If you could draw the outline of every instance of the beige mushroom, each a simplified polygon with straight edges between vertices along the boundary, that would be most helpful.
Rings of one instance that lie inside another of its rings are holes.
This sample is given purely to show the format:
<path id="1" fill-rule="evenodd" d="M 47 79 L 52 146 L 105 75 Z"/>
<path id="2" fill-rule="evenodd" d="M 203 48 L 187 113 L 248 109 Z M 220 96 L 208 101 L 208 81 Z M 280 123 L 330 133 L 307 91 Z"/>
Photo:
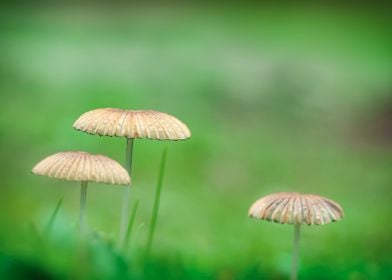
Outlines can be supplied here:
<path id="1" fill-rule="evenodd" d="M 191 133 L 186 125 L 176 118 L 168 114 L 152 110 L 125 110 L 110 108 L 103 108 L 101 109 L 96 109 L 82 114 L 76 121 L 73 126 L 76 129 L 90 134 L 94 134 L 104 136 L 110 136 L 125 137 L 129 139 L 145 138 L 159 140 L 184 140 L 190 138 Z"/>
<path id="2" fill-rule="evenodd" d="M 126 110 L 110 108 L 103 108 L 90 111 L 83 114 L 77 119 L 73 126 L 77 130 L 92 134 L 107 136 L 125 137 L 127 140 L 125 163 L 127 169 L 131 175 L 133 143 L 133 139 L 137 139 L 142 138 L 160 140 L 184 140 L 191 137 L 191 133 L 188 127 L 182 122 L 173 116 L 168 114 L 152 110 Z M 120 247 L 124 246 L 129 213 L 129 205 L 130 187 L 125 187 L 123 195 L 123 201 L 119 239 Z"/>
<path id="3" fill-rule="evenodd" d="M 85 211 L 87 192 L 87 186 L 88 182 L 92 182 L 122 185 L 130 185 L 130 178 L 128 172 L 117 162 L 103 155 L 93 155 L 85 152 L 77 151 L 68 151 L 54 154 L 47 157 L 42 160 L 33 167 L 32 172 L 37 175 L 45 176 L 58 179 L 81 182 L 80 212 L 79 223 L 80 232 L 84 233 L 86 228 L 85 215 Z"/>
<path id="4" fill-rule="evenodd" d="M 294 243 L 292 265 L 291 279 L 297 279 L 300 228 L 302 224 L 309 225 L 322 225 L 341 220 L 344 214 L 341 206 L 334 201 L 317 195 L 283 192 L 265 196 L 256 201 L 249 209 L 249 217 L 284 224 L 294 224 L 295 226 Z"/>

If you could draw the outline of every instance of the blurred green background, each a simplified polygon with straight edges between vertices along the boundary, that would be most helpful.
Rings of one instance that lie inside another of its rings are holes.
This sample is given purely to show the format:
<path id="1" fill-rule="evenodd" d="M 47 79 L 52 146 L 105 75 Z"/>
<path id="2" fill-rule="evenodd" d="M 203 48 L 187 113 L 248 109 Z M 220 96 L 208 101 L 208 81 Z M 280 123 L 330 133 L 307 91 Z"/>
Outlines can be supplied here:
<path id="1" fill-rule="evenodd" d="M 219 5 L 166 4 L 154 5 L 24 5 L 3 7 L 0 11 L 0 166 L 0 278 L 51 279 L 136 279 L 142 276 L 141 256 L 145 247 L 160 159 L 164 147 L 168 146 L 169 152 L 155 241 L 147 277 L 157 279 L 287 279 L 290 269 L 293 227 L 248 219 L 248 207 L 261 196 L 280 191 L 296 191 L 323 195 L 339 202 L 345 210 L 345 219 L 339 223 L 318 227 L 304 227 L 301 242 L 300 279 L 392 279 L 392 233 L 390 222 L 392 191 L 392 47 L 390 9 L 373 5 L 236 5 L 223 3 Z M 175 115 L 190 127 L 193 138 L 183 142 L 135 141 L 132 202 L 140 202 L 130 246 L 125 256 L 113 248 L 119 228 L 122 187 L 90 184 L 87 211 L 89 228 L 94 232 L 87 257 L 78 257 L 75 233 L 79 207 L 79 184 L 31 175 L 31 167 L 45 156 L 62 150 L 81 150 L 104 154 L 122 163 L 124 159 L 125 139 L 91 136 L 71 129 L 73 122 L 85 111 L 102 107 L 112 107 L 126 109 L 155 109 Z M 64 199 L 49 237 L 42 233 L 60 197 Z"/>

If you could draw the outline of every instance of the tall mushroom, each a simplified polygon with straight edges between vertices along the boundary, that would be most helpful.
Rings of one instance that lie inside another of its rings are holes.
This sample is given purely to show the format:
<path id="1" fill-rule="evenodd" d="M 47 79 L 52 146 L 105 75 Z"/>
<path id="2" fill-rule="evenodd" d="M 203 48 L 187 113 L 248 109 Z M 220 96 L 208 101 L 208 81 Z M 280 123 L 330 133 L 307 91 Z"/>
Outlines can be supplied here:
<path id="1" fill-rule="evenodd" d="M 341 220 L 343 217 L 343 208 L 337 203 L 329 199 L 316 195 L 285 192 L 281 192 L 265 196 L 256 201 L 249 209 L 249 217 L 284 224 L 294 224 L 295 226 L 291 278 L 293 280 L 297 279 L 298 261 L 300 230 L 302 224 L 311 225 L 321 225 Z"/>
<path id="2" fill-rule="evenodd" d="M 92 134 L 104 136 L 126 137 L 126 153 L 125 160 L 126 168 L 131 175 L 133 143 L 133 139 L 143 138 L 159 140 L 184 140 L 191 137 L 191 132 L 185 124 L 173 116 L 168 114 L 152 110 L 126 110 L 110 108 L 102 108 L 86 112 L 77 119 L 73 126 L 77 130 Z M 123 197 L 123 201 L 119 239 L 120 246 L 123 247 L 125 238 L 129 212 L 129 203 L 130 189 L 128 185 L 124 190 Z"/>
<path id="3" fill-rule="evenodd" d="M 86 229 L 85 212 L 87 193 L 87 188 L 88 182 L 92 182 L 125 185 L 130 185 L 130 178 L 128 172 L 117 162 L 103 155 L 93 155 L 86 152 L 76 151 L 69 151 L 67 152 L 62 152 L 51 155 L 45 158 L 35 165 L 32 170 L 34 174 L 70 181 L 76 181 L 81 182 L 80 208 L 79 227 L 80 233 L 84 233 Z"/>

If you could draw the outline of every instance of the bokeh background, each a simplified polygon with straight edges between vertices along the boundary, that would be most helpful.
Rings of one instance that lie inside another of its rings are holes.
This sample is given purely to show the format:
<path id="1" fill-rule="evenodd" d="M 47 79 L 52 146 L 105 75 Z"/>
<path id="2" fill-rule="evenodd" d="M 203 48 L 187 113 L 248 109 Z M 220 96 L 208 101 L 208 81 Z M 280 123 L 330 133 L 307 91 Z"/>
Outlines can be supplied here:
<path id="1" fill-rule="evenodd" d="M 158 223 L 148 275 L 152 279 L 286 279 L 290 271 L 293 227 L 248 219 L 248 207 L 261 196 L 280 191 L 296 191 L 323 195 L 339 202 L 345 210 L 345 219 L 339 223 L 318 227 L 304 227 L 301 243 L 300 279 L 392 279 L 392 229 L 390 221 L 392 192 L 392 47 L 390 10 L 388 6 L 371 4 L 273 5 L 224 3 L 218 4 L 93 4 L 88 2 L 83 4 L 10 5 L 0 8 L 0 178 L 0 278 L 53 279 L 136 279 L 141 277 L 141 257 L 146 241 L 161 154 L 166 145 L 169 150 Z M 135 144 L 132 201 L 140 203 L 129 248 L 124 256 L 114 246 L 118 234 L 122 187 L 93 184 L 89 187 L 87 216 L 93 236 L 88 257 L 78 258 L 75 236 L 79 203 L 79 187 L 77 183 L 57 181 L 32 175 L 31 167 L 45 156 L 62 150 L 81 150 L 105 154 L 123 163 L 125 139 L 93 136 L 72 130 L 72 124 L 83 112 L 100 107 L 112 107 L 126 109 L 155 109 L 175 115 L 191 128 L 193 135 L 191 140 L 171 143 L 138 139 Z M 46 225 L 60 198 L 62 203 L 50 234 L 44 234 Z"/>

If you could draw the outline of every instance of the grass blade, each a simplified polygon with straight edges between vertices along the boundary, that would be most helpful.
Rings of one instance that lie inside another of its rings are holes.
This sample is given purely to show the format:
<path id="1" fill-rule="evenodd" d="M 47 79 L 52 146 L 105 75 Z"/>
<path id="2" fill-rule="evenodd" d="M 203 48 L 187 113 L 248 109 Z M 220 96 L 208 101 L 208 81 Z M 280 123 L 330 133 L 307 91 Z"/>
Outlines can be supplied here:
<path id="1" fill-rule="evenodd" d="M 147 263 L 150 254 L 154 236 L 157 219 L 159 210 L 160 198 L 163 182 L 165 168 L 167 155 L 167 146 L 166 146 L 163 151 L 161 159 L 159 172 L 157 186 L 156 190 L 154 203 L 152 215 L 151 222 L 148 235 L 148 239 L 147 243 L 145 259 Z"/>
<path id="2" fill-rule="evenodd" d="M 129 242 L 132 230 L 136 215 L 139 203 L 139 201 L 136 201 L 133 207 L 133 208 L 130 220 L 128 226 L 125 239 L 125 243 L 124 247 L 125 249 L 128 248 L 129 244 Z"/>
<path id="3" fill-rule="evenodd" d="M 50 231 L 51 231 L 56 218 L 59 210 L 62 204 L 63 200 L 63 198 L 60 198 L 53 212 L 47 225 L 45 229 L 45 235 L 47 238 L 50 233 Z"/>

